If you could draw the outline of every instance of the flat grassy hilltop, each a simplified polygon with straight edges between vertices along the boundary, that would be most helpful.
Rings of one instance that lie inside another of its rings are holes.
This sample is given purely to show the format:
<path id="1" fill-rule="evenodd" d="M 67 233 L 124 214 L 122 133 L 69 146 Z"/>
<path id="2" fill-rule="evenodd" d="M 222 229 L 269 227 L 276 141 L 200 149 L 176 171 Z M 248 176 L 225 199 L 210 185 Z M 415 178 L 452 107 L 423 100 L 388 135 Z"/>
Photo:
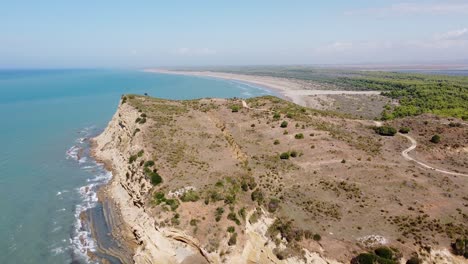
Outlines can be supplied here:
<path id="1" fill-rule="evenodd" d="M 411 145 L 404 136 L 381 136 L 373 128 L 373 122 L 346 118 L 342 116 L 305 108 L 272 96 L 252 98 L 243 101 L 239 99 L 206 99 L 175 101 L 126 94 L 121 101 L 139 112 L 133 136 L 144 142 L 141 150 L 135 151 L 128 162 L 139 166 L 153 182 L 153 188 L 143 202 L 159 226 L 181 229 L 197 239 L 207 252 L 217 252 L 228 260 L 230 252 L 241 249 L 250 240 L 246 227 L 266 217 L 274 220 L 265 231 L 278 259 L 302 256 L 304 248 L 314 252 L 322 252 L 325 256 L 347 262 L 361 253 L 367 253 L 372 258 L 379 258 L 391 251 L 392 257 L 383 257 L 390 263 L 396 263 L 397 258 L 428 254 L 430 248 L 448 247 L 456 239 L 468 235 L 467 178 L 446 175 L 424 168 L 402 157 L 401 152 Z M 448 119 L 425 115 L 415 119 L 410 117 L 389 122 L 383 125 L 392 126 L 425 141 L 424 148 L 416 150 L 415 155 L 429 161 L 452 157 L 455 161 L 435 162 L 440 166 L 466 173 L 467 160 L 462 158 L 466 140 L 466 126 L 449 125 Z M 437 145 L 429 142 L 430 137 L 438 131 L 424 130 L 424 122 L 444 130 L 443 142 Z M 450 144 L 450 149 L 444 148 L 444 143 Z"/>

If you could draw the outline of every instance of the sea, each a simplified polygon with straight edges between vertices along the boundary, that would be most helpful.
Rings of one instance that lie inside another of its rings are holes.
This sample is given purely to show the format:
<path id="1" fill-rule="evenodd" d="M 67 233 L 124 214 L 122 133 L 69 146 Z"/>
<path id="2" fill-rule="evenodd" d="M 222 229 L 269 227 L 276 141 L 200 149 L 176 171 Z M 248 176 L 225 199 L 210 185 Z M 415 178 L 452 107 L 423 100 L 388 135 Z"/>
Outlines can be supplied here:
<path id="1" fill-rule="evenodd" d="M 99 206 L 95 191 L 113 176 L 89 156 L 89 139 L 103 131 L 116 110 L 121 94 L 147 94 L 154 97 L 170 99 L 189 99 L 209 97 L 218 97 L 222 98 L 239 97 L 245 98 L 273 94 L 268 90 L 240 82 L 210 78 L 150 73 L 137 70 L 110 70 L 69 69 L 65 70 L 0 70 L 0 239 L 0 263 L 30 264 L 43 263 L 53 264 L 76 263 L 94 263 L 86 255 L 87 250 L 96 251 L 96 243 L 91 236 L 89 230 L 79 219 L 80 213 Z"/>

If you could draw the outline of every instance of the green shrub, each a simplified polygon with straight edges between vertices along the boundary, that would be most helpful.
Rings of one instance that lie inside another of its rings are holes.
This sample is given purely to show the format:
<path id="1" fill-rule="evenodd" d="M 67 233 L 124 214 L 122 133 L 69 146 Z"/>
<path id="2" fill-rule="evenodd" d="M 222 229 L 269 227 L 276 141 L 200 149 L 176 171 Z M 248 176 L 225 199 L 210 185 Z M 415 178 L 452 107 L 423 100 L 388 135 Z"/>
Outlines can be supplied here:
<path id="1" fill-rule="evenodd" d="M 131 155 L 129 159 L 129 164 L 130 164 L 137 160 L 137 155 Z"/>
<path id="2" fill-rule="evenodd" d="M 234 112 L 238 112 L 240 108 L 240 106 L 238 105 L 232 105 L 231 107 L 231 111 Z"/>
<path id="3" fill-rule="evenodd" d="M 154 198 L 156 205 L 158 205 L 166 201 L 165 194 L 162 192 L 158 192 L 154 194 Z"/>
<path id="4" fill-rule="evenodd" d="M 453 252 L 456 255 L 463 256 L 466 258 L 468 258 L 468 238 L 457 238 L 455 242 L 451 244 Z"/>
<path id="5" fill-rule="evenodd" d="M 375 264 L 376 262 L 376 256 L 372 254 L 368 253 L 364 253 L 360 254 L 356 257 L 351 260 L 351 264 Z"/>
<path id="6" fill-rule="evenodd" d="M 144 167 L 149 167 L 154 166 L 155 162 L 151 160 L 148 161 L 147 160 L 144 164 Z"/>
<path id="7" fill-rule="evenodd" d="M 137 133 L 141 131 L 139 128 L 136 128 L 134 132 L 133 131 L 133 135 L 134 137 Z"/>
<path id="8" fill-rule="evenodd" d="M 387 247 L 380 247 L 374 250 L 374 251 L 377 256 L 387 259 L 391 260 L 392 258 L 393 260 L 393 251 Z"/>
<path id="9" fill-rule="evenodd" d="M 145 118 L 148 116 L 144 113 L 143 112 L 140 116 L 140 117 Z"/>
<path id="10" fill-rule="evenodd" d="M 197 226 L 197 225 L 199 221 L 200 220 L 195 219 L 191 219 L 190 221 L 190 225 L 193 226 Z"/>
<path id="11" fill-rule="evenodd" d="M 397 132 L 396 129 L 390 126 L 383 126 L 379 127 L 376 127 L 375 130 L 379 135 L 386 136 L 394 136 L 396 133 Z"/>
<path id="12" fill-rule="evenodd" d="M 278 140 L 274 140 L 273 144 L 275 145 L 279 145 L 280 143 L 280 141 Z"/>
<path id="13" fill-rule="evenodd" d="M 268 211 L 271 213 L 277 212 L 276 211 L 279 207 L 279 200 L 275 198 L 274 198 L 270 199 L 270 200 L 268 204 Z"/>
<path id="14" fill-rule="evenodd" d="M 406 264 L 421 264 L 421 260 L 416 256 L 412 256 L 409 260 L 407 260 Z"/>
<path id="15" fill-rule="evenodd" d="M 225 205 L 226 204 L 234 204 L 236 200 L 236 195 L 234 194 L 228 194 L 230 195 L 226 195 L 224 198 Z"/>
<path id="16" fill-rule="evenodd" d="M 217 208 L 216 209 L 215 214 L 215 218 L 216 222 L 219 222 L 224 212 L 224 208 L 220 207 L 219 207 Z"/>
<path id="17" fill-rule="evenodd" d="M 285 159 L 289 159 L 290 155 L 288 152 L 285 152 L 280 154 L 280 159 L 284 159 L 285 161 Z"/>
<path id="18" fill-rule="evenodd" d="M 408 127 L 401 127 L 399 130 L 400 133 L 405 134 L 406 134 L 410 132 L 410 128 Z"/>
<path id="19" fill-rule="evenodd" d="M 238 225 L 242 224 L 240 222 L 240 221 L 237 217 L 237 216 L 234 212 L 230 212 L 227 217 L 227 219 L 228 219 L 234 222 Z"/>
<path id="20" fill-rule="evenodd" d="M 151 182 L 153 185 L 157 185 L 161 183 L 162 183 L 163 180 L 161 176 L 155 171 L 151 172 L 150 172 L 148 176 L 150 177 L 151 181 Z"/>
<path id="21" fill-rule="evenodd" d="M 245 220 L 246 216 L 246 209 L 247 208 L 243 207 L 238 211 L 238 215 L 243 219 L 241 220 Z"/>
<path id="22" fill-rule="evenodd" d="M 227 228 L 227 232 L 232 233 L 234 233 L 235 229 L 235 227 L 234 226 L 230 226 Z"/>
<path id="23" fill-rule="evenodd" d="M 139 116 L 137 119 L 136 117 L 135 123 L 140 123 L 141 119 L 142 120 Z"/>
<path id="24" fill-rule="evenodd" d="M 199 200 L 200 198 L 198 194 L 193 190 L 189 190 L 185 192 L 180 198 L 182 202 L 195 202 Z"/>
<path id="25" fill-rule="evenodd" d="M 281 118 L 281 117 L 280 113 L 276 113 L 278 112 L 274 113 L 273 118 L 274 119 L 276 120 Z"/>
<path id="26" fill-rule="evenodd" d="M 305 136 L 301 133 L 295 135 L 295 139 L 303 139 L 304 137 Z"/>
<path id="27" fill-rule="evenodd" d="M 297 151 L 294 151 L 294 150 L 290 152 L 290 156 L 294 158 L 298 156 L 298 155 Z"/>
<path id="28" fill-rule="evenodd" d="M 142 157 L 144 153 L 144 150 L 140 150 L 137 154 L 138 157 Z"/>
<path id="29" fill-rule="evenodd" d="M 165 203 L 170 207 L 172 211 L 174 211 L 178 208 L 179 204 L 179 202 L 175 199 L 166 199 Z"/>
<path id="30" fill-rule="evenodd" d="M 237 242 L 237 233 L 232 233 L 232 234 L 228 242 L 228 245 L 231 246 L 235 245 Z"/>
<path id="31" fill-rule="evenodd" d="M 288 126 L 288 122 L 287 121 L 283 121 L 280 125 L 281 128 L 286 128 Z"/>
<path id="32" fill-rule="evenodd" d="M 318 241 L 322 240 L 321 239 L 321 238 L 320 234 L 314 234 L 313 236 L 313 240 Z"/>
<path id="33" fill-rule="evenodd" d="M 433 136 L 430 141 L 433 143 L 437 143 L 436 144 L 440 142 L 441 141 L 441 137 L 440 136 L 436 134 L 436 135 Z"/>
<path id="34" fill-rule="evenodd" d="M 139 124 L 143 124 L 146 123 L 146 118 L 142 118 L 139 122 Z"/>
<path id="35" fill-rule="evenodd" d="M 263 203 L 264 195 L 263 197 L 263 193 L 258 187 L 256 190 L 251 193 L 251 197 L 252 201 L 256 201 L 260 204 L 262 201 Z"/>

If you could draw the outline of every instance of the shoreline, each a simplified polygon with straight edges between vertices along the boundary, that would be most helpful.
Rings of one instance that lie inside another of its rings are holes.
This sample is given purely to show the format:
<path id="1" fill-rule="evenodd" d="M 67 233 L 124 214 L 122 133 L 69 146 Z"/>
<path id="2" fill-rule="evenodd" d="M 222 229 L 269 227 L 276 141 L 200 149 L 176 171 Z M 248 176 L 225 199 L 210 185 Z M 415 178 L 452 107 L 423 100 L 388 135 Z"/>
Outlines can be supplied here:
<path id="1" fill-rule="evenodd" d="M 331 101 L 327 96 L 340 95 L 380 95 L 382 91 L 348 91 L 344 90 L 316 89 L 322 87 L 319 85 L 307 85 L 297 80 L 276 77 L 236 74 L 220 72 L 204 71 L 176 71 L 161 69 L 144 69 L 143 72 L 153 73 L 179 75 L 201 77 L 207 77 L 226 80 L 237 81 L 267 89 L 285 99 L 296 104 L 321 110 L 327 110 L 329 109 L 324 109 L 320 101 Z"/>

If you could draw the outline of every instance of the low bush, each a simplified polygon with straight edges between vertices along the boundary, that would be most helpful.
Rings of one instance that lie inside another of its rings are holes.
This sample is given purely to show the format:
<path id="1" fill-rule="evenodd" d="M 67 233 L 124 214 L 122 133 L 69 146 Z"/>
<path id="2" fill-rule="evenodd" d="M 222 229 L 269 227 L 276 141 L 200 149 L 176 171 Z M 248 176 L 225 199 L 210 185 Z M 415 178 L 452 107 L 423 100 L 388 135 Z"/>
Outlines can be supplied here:
<path id="1" fill-rule="evenodd" d="M 290 156 L 294 158 L 298 156 L 298 155 L 297 151 L 294 151 L 294 150 L 290 152 Z"/>
<path id="2" fill-rule="evenodd" d="M 178 208 L 179 204 L 179 202 L 175 199 L 166 199 L 165 203 L 170 207 L 172 211 L 174 211 Z"/>
<path id="3" fill-rule="evenodd" d="M 433 143 L 437 143 L 436 144 L 440 142 L 441 141 L 441 137 L 440 136 L 436 134 L 436 135 L 433 136 L 430 141 Z"/>
<path id="4" fill-rule="evenodd" d="M 408 127 L 401 127 L 399 130 L 400 133 L 405 134 L 406 134 L 410 132 L 410 128 Z"/>
<path id="5" fill-rule="evenodd" d="M 154 166 L 155 162 L 151 160 L 148 161 L 147 160 L 144 164 L 144 167 L 149 167 Z"/>
<path id="6" fill-rule="evenodd" d="M 303 139 L 304 137 L 305 136 L 301 133 L 295 135 L 295 139 Z"/>
<path id="7" fill-rule="evenodd" d="M 276 120 L 281 118 L 281 115 L 278 113 L 274 113 L 273 118 L 274 119 Z"/>
<path id="8" fill-rule="evenodd" d="M 270 199 L 270 200 L 268 204 L 268 211 L 271 213 L 277 212 L 276 211 L 279 207 L 279 200 L 275 198 L 274 198 Z"/>
<path id="9" fill-rule="evenodd" d="M 319 234 L 314 234 L 312 238 L 314 239 L 312 240 L 319 241 L 321 240 L 321 235 Z"/>
<path id="10" fill-rule="evenodd" d="M 129 159 L 129 164 L 131 164 L 135 161 L 137 160 L 137 155 L 131 155 Z"/>
<path id="11" fill-rule="evenodd" d="M 155 185 L 160 185 L 158 184 L 162 183 L 163 179 L 162 178 L 156 171 L 151 171 L 153 172 L 148 173 L 148 175 L 150 178 L 152 184 Z"/>
<path id="12" fill-rule="evenodd" d="M 286 128 L 288 126 L 288 122 L 287 121 L 283 121 L 280 125 L 281 128 Z"/>
<path id="13" fill-rule="evenodd" d="M 280 143 L 280 141 L 278 140 L 274 140 L 273 144 L 275 145 L 279 145 Z"/>
<path id="14" fill-rule="evenodd" d="M 242 218 L 240 219 L 245 220 L 246 216 L 246 209 L 247 208 L 243 207 L 238 211 L 238 215 Z"/>
<path id="15" fill-rule="evenodd" d="M 220 207 L 219 207 L 217 208 L 216 209 L 215 214 L 215 218 L 216 222 L 219 222 L 220 221 L 222 216 L 224 212 L 224 208 Z"/>
<path id="16" fill-rule="evenodd" d="M 232 105 L 231 107 L 231 111 L 234 112 L 238 112 L 240 108 L 240 106 L 238 105 Z"/>
<path id="17" fill-rule="evenodd" d="M 375 130 L 379 135 L 386 136 L 394 136 L 396 133 L 397 132 L 396 129 L 390 126 L 383 126 L 379 127 L 376 127 Z"/>
<path id="18" fill-rule="evenodd" d="M 182 202 L 195 202 L 199 200 L 200 198 L 198 194 L 193 190 L 189 190 L 185 192 L 180 198 Z"/>
<path id="19" fill-rule="evenodd" d="M 140 150 L 137 154 L 138 157 L 142 157 L 144 153 L 144 150 Z"/>
<path id="20" fill-rule="evenodd" d="M 463 256 L 466 258 L 468 258 L 468 238 L 457 238 L 455 242 L 451 244 L 454 255 Z"/>
<path id="21" fill-rule="evenodd" d="M 290 153 L 286 152 L 280 154 L 280 159 L 287 160 L 285 159 L 289 159 L 290 155 Z"/>
<path id="22" fill-rule="evenodd" d="M 251 197 L 252 201 L 256 201 L 260 204 L 262 201 L 263 203 L 264 195 L 263 197 L 263 193 L 258 187 L 256 190 L 251 193 Z"/>
<path id="23" fill-rule="evenodd" d="M 406 264 L 421 264 L 421 260 L 416 256 L 412 256 L 409 260 L 407 260 Z"/>
<path id="24" fill-rule="evenodd" d="M 387 259 L 393 259 L 393 251 L 387 247 L 380 247 L 374 250 L 374 251 L 377 256 Z"/>
<path id="25" fill-rule="evenodd" d="M 232 234 L 228 242 L 228 245 L 231 246 L 235 245 L 237 242 L 237 233 L 232 233 Z"/>
<path id="26" fill-rule="evenodd" d="M 227 219 L 228 219 L 234 222 L 238 225 L 242 224 L 240 222 L 240 221 L 237 217 L 237 216 L 234 212 L 230 212 L 227 217 Z"/>
<path id="27" fill-rule="evenodd" d="M 230 226 L 227 228 L 227 232 L 232 233 L 234 233 L 235 229 L 235 227 L 234 226 Z"/>

